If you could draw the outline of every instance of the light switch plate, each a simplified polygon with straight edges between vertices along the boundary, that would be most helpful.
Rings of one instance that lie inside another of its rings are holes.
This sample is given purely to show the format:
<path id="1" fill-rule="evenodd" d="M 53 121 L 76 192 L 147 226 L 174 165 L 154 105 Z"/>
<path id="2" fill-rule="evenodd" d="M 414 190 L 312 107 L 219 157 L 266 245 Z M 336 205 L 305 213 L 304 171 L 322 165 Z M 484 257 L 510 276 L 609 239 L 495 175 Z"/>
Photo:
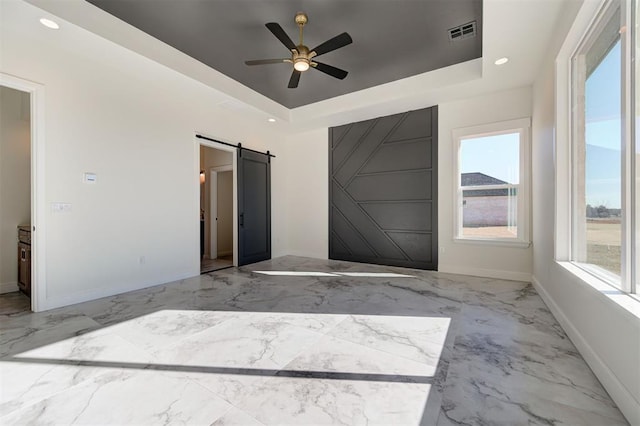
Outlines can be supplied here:
<path id="1" fill-rule="evenodd" d="M 54 202 L 52 204 L 51 202 L 52 211 L 55 213 L 67 213 L 71 212 L 72 208 L 72 204 L 70 203 Z"/>
<path id="2" fill-rule="evenodd" d="M 83 182 L 86 183 L 92 184 L 97 182 L 97 175 L 94 173 L 89 172 L 85 172 L 83 178 Z"/>

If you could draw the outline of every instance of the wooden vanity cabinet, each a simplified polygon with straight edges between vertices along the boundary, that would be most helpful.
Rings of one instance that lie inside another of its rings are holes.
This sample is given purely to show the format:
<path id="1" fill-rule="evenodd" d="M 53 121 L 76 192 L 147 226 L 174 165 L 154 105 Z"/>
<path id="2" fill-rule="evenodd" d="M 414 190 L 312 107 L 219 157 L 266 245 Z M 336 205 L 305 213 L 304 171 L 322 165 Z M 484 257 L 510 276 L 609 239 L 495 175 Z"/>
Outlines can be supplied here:
<path id="1" fill-rule="evenodd" d="M 29 225 L 18 226 L 18 233 L 19 237 L 18 244 L 18 287 L 23 293 L 30 297 L 31 293 L 31 229 Z"/>

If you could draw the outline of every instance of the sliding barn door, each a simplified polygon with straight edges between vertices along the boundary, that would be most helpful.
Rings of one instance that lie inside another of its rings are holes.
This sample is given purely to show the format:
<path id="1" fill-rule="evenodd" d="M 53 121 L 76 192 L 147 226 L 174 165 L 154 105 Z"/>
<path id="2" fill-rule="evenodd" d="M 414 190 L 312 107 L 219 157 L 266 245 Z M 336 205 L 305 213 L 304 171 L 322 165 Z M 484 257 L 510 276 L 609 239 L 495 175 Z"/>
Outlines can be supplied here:
<path id="1" fill-rule="evenodd" d="M 330 146 L 330 215 L 329 258 L 334 259 L 437 270 L 437 107 L 425 109 L 332 128 L 329 130 Z"/>
<path id="2" fill-rule="evenodd" d="M 261 154 L 239 149 L 237 160 L 238 216 L 238 265 L 244 265 L 264 260 L 271 259 L 271 236 L 270 161 L 267 155 Z"/>

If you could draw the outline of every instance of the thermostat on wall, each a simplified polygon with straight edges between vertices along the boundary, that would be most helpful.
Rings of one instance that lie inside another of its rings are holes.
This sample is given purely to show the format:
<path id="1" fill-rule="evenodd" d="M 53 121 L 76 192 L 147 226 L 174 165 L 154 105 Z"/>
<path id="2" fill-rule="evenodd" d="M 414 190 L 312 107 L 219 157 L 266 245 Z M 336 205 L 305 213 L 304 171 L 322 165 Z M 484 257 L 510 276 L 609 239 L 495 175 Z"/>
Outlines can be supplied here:
<path id="1" fill-rule="evenodd" d="M 97 175 L 94 173 L 85 172 L 84 175 L 83 182 L 86 183 L 96 183 L 97 181 Z"/>

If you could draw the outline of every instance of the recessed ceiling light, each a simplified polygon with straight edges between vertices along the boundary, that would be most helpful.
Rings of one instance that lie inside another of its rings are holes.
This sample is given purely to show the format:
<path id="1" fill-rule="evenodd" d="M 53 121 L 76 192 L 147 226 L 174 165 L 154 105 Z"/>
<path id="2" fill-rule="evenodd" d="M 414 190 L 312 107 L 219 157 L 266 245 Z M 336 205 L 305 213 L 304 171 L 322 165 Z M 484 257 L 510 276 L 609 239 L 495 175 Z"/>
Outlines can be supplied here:
<path id="1" fill-rule="evenodd" d="M 505 64 L 510 60 L 506 57 L 503 57 L 498 59 L 494 62 L 495 64 L 496 65 L 501 65 Z"/>
<path id="2" fill-rule="evenodd" d="M 274 118 L 268 118 L 268 122 L 272 122 L 270 123 L 276 122 L 276 119 Z"/>
<path id="3" fill-rule="evenodd" d="M 48 28 L 52 29 L 56 29 L 56 30 L 60 28 L 58 24 L 55 22 L 49 19 L 45 18 L 41 18 L 40 21 L 40 23 Z"/>

